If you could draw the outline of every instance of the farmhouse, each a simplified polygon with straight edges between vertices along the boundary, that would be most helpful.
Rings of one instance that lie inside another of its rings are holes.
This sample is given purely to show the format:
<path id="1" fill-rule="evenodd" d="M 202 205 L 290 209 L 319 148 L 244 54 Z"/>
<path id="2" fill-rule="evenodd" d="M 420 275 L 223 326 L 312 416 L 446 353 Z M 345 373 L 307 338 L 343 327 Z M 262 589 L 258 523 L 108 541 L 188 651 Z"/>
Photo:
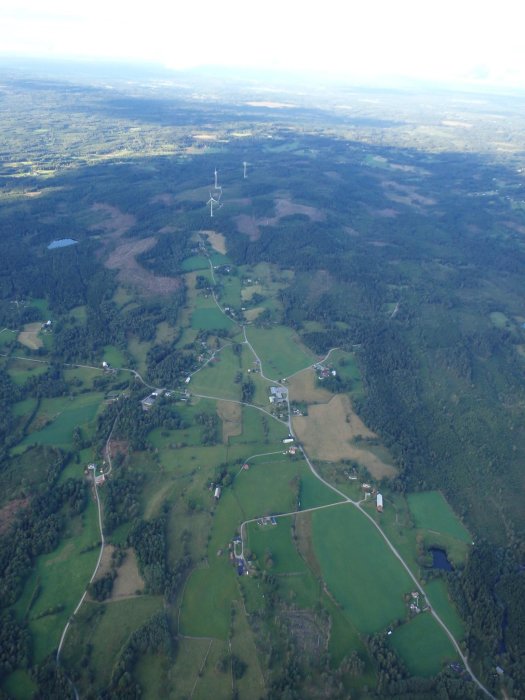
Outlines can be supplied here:
<path id="1" fill-rule="evenodd" d="M 156 390 L 149 395 L 145 398 L 141 400 L 141 404 L 144 411 L 150 410 L 157 400 L 159 396 L 162 396 L 164 390 Z"/>
<path id="2" fill-rule="evenodd" d="M 269 399 L 270 403 L 277 403 L 281 402 L 286 401 L 287 395 L 287 389 L 281 387 L 272 386 L 270 389 L 270 394 Z"/>
<path id="3" fill-rule="evenodd" d="M 379 493 L 378 492 L 376 499 L 376 505 L 378 513 L 383 511 L 383 498 L 381 494 Z"/>

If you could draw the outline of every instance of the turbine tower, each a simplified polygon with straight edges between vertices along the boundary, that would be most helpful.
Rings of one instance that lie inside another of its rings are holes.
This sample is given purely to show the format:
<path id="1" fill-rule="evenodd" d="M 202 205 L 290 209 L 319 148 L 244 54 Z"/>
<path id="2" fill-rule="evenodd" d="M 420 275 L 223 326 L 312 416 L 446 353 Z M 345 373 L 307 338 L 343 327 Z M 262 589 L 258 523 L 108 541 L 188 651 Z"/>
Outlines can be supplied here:
<path id="1" fill-rule="evenodd" d="M 214 176 L 215 180 L 214 187 L 216 190 L 219 189 L 218 184 L 218 172 L 216 168 L 215 168 L 214 172 Z"/>
<path id="2" fill-rule="evenodd" d="M 247 163 L 245 160 L 243 163 L 243 171 L 244 179 L 248 178 L 247 177 Z"/>
<path id="3" fill-rule="evenodd" d="M 213 208 L 214 204 L 218 204 L 219 203 L 218 200 L 215 199 L 211 193 L 210 194 L 210 198 L 207 203 L 207 205 L 210 205 L 210 218 L 213 218 Z"/>

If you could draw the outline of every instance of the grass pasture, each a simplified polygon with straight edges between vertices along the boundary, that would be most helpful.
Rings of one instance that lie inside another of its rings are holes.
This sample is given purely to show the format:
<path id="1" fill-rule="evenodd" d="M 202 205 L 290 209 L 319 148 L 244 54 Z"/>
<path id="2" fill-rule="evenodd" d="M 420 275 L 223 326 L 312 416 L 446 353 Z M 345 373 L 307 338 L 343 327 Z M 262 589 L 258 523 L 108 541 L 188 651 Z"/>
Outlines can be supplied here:
<path id="1" fill-rule="evenodd" d="M 283 461 L 277 462 L 273 461 L 265 462 L 263 457 L 252 464 L 250 470 L 241 472 L 235 480 L 233 488 L 235 497 L 239 504 L 244 519 L 280 513 L 285 513 L 296 509 L 296 500 L 297 486 L 295 482 L 295 477 L 307 467 L 304 463 L 292 462 L 289 457 L 283 455 Z"/>
<path id="2" fill-rule="evenodd" d="M 201 270 L 205 270 L 209 269 L 209 264 L 208 260 L 205 256 L 201 255 L 196 255 L 187 258 L 181 262 L 181 267 L 182 271 L 187 272 L 191 272 Z"/>
<path id="3" fill-rule="evenodd" d="M 0 348 L 13 341 L 17 339 L 17 331 L 12 331 L 6 328 L 2 328 L 4 329 L 0 329 Z"/>
<path id="4" fill-rule="evenodd" d="M 194 310 L 191 316 L 191 327 L 198 330 L 205 330 L 209 331 L 216 330 L 232 330 L 235 326 L 234 322 L 217 308 L 217 307 L 202 308 L 198 308 Z"/>
<path id="5" fill-rule="evenodd" d="M 228 306 L 236 308 L 240 306 L 241 300 L 241 284 L 239 277 L 231 275 L 220 275 L 219 280 L 221 285 L 220 300 L 222 306 Z"/>
<path id="6" fill-rule="evenodd" d="M 379 533 L 363 514 L 351 505 L 342 505 L 314 512 L 312 518 L 314 551 L 329 590 L 342 607 L 345 613 L 361 633 L 367 634 L 383 630 L 393 619 L 404 619 L 406 612 L 404 596 L 413 586 L 411 579 L 391 552 Z"/>
<path id="7" fill-rule="evenodd" d="M 226 556 L 219 557 L 215 556 L 210 562 L 210 566 L 196 569 L 192 572 L 185 587 L 181 606 L 179 624 L 179 632 L 185 636 L 198 637 L 205 637 L 224 640 L 228 638 L 231 602 L 238 594 L 235 582 L 236 573 Z"/>
<path id="8" fill-rule="evenodd" d="M 459 615 L 454 604 L 449 597 L 445 580 L 437 578 L 428 582 L 424 587 L 434 610 L 439 614 L 458 642 L 464 638 L 465 631 L 464 624 Z"/>
<path id="9" fill-rule="evenodd" d="M 440 534 L 449 535 L 465 543 L 470 543 L 472 538 L 470 534 L 459 518 L 448 503 L 441 492 L 437 491 L 427 491 L 429 492 L 413 493 L 408 495 L 408 499 L 409 507 L 415 521 L 416 527 Z"/>
<path id="10" fill-rule="evenodd" d="M 449 638 L 429 613 L 421 613 L 408 622 L 395 629 L 390 638 L 390 643 L 392 647 L 404 662 L 412 675 L 427 677 L 438 673 L 447 660 L 455 660 L 457 656 Z"/>
<path id="11" fill-rule="evenodd" d="M 85 552 L 81 551 L 99 541 L 99 536 L 97 514 L 95 504 L 90 502 L 85 512 L 70 522 L 69 531 L 56 550 L 38 557 L 32 574 L 26 583 L 22 594 L 15 607 L 17 612 L 21 617 L 28 614 L 29 626 L 34 640 L 33 644 L 34 658 L 38 663 L 57 646 L 65 624 L 80 599 L 94 568 L 98 555 L 98 548 Z M 40 592 L 29 610 L 29 606 L 33 593 L 40 586 Z M 45 612 L 63 605 L 62 609 L 53 614 L 45 614 Z"/>
<path id="12" fill-rule="evenodd" d="M 222 437 L 223 443 L 228 444 L 229 438 L 237 436 L 242 434 L 242 406 L 236 403 L 224 401 L 217 401 L 217 413 L 222 423 Z"/>
<path id="13" fill-rule="evenodd" d="M 294 373 L 311 365 L 315 360 L 314 355 L 302 344 L 294 331 L 286 326 L 274 326 L 270 328 L 263 328 L 251 327 L 247 329 L 247 337 L 262 361 L 264 374 L 275 379 L 287 377 Z"/>
<path id="14" fill-rule="evenodd" d="M 178 652 L 173 666 L 171 672 L 171 677 L 175 679 L 174 686 L 171 690 L 169 697 L 175 700 L 186 700 L 186 698 L 195 697 L 195 693 L 201 681 L 200 670 L 215 645 L 223 648 L 222 644 L 205 639 L 198 639 L 182 638 L 179 642 Z M 203 670 L 208 667 L 206 663 Z"/>
<path id="15" fill-rule="evenodd" d="M 102 359 L 107 362 L 110 366 L 115 368 L 126 367 L 127 363 L 125 358 L 123 354 L 119 349 L 114 346 L 110 345 L 105 345 Z"/>
<path id="16" fill-rule="evenodd" d="M 94 646 L 90 659 L 90 665 L 94 672 L 95 683 L 89 681 L 89 687 L 101 690 L 109 683 L 115 659 L 133 631 L 141 626 L 162 607 L 162 598 L 158 596 L 140 596 L 140 597 L 101 605 L 97 603 L 85 603 L 76 618 L 75 624 L 71 626 L 68 638 L 64 648 L 62 658 L 66 667 L 72 662 L 77 666 L 89 643 Z M 86 689 L 80 686 L 81 691 Z"/>
<path id="17" fill-rule="evenodd" d="M 237 603 L 232 610 L 234 614 L 233 626 L 232 653 L 242 659 L 247 665 L 246 671 L 242 678 L 235 682 L 241 698 L 249 698 L 264 697 L 265 693 L 265 687 L 264 678 L 260 667 L 258 653 L 250 626 L 243 606 Z"/>
<path id="18" fill-rule="evenodd" d="M 44 362 L 34 362 L 30 360 L 27 361 L 23 360 L 12 359 L 8 360 L 7 371 L 14 383 L 20 386 L 24 384 L 28 378 L 38 376 L 45 373 L 48 368 L 48 364 Z"/>
<path id="19" fill-rule="evenodd" d="M 43 399 L 39 410 L 30 427 L 31 431 L 21 443 L 22 446 L 36 443 L 46 445 L 67 446 L 71 443 L 73 429 L 77 426 L 87 428 L 89 423 L 94 419 L 103 400 L 103 393 L 92 392 L 74 397 L 64 397 L 48 399 Z"/>
<path id="20" fill-rule="evenodd" d="M 204 368 L 197 372 L 192 376 L 190 388 L 192 392 L 228 399 L 240 400 L 241 396 L 241 390 L 240 383 L 235 383 L 235 375 L 240 369 L 239 359 L 233 352 L 231 347 L 227 346 L 217 353 L 214 359 L 207 364 Z"/>
<path id="21" fill-rule="evenodd" d="M 152 343 L 148 341 L 140 341 L 137 337 L 132 337 L 128 343 L 128 349 L 136 363 L 136 370 L 144 376 L 146 372 L 146 358 L 148 352 L 152 346 Z"/>
<path id="22" fill-rule="evenodd" d="M 275 526 L 270 524 L 262 525 L 251 523 L 247 526 L 246 535 L 247 533 L 246 543 L 250 550 L 254 553 L 261 568 L 269 570 L 273 574 L 303 574 L 308 571 L 305 563 L 298 553 L 293 541 L 291 528 L 292 522 L 291 517 L 286 518 L 280 518 Z"/>

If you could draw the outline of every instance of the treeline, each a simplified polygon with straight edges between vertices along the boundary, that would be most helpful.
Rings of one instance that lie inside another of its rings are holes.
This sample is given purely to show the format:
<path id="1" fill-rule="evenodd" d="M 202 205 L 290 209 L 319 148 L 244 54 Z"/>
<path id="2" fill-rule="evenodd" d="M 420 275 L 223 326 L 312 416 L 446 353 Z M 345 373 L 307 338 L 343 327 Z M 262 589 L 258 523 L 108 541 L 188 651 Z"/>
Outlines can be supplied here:
<path id="1" fill-rule="evenodd" d="M 496 547 L 482 540 L 473 548 L 463 571 L 448 574 L 452 595 L 460 613 L 466 624 L 466 640 L 469 651 L 482 661 L 486 677 L 494 689 L 495 679 L 495 658 L 504 671 L 507 691 L 514 697 L 520 697 L 525 684 L 525 577 L 522 562 L 524 553 L 518 549 Z"/>
<path id="2" fill-rule="evenodd" d="M 169 399 L 159 397 L 155 403 L 148 411 L 144 411 L 141 404 L 141 399 L 145 398 L 144 389 L 134 386 L 129 397 L 121 397 L 118 402 L 111 403 L 99 417 L 97 423 L 96 440 L 101 450 L 115 423 L 115 431 L 114 436 L 127 441 L 132 450 L 144 450 L 147 446 L 147 439 L 150 432 L 157 427 L 168 429 L 178 429 L 187 425 L 175 409 Z"/>
<path id="3" fill-rule="evenodd" d="M 140 503 L 140 496 L 144 480 L 144 475 L 140 472 L 129 474 L 122 465 L 107 483 L 104 496 L 104 523 L 106 532 L 109 534 L 115 530 L 120 524 L 131 521 L 139 515 L 141 506 Z"/>
<path id="4" fill-rule="evenodd" d="M 175 650 L 173 639 L 166 613 L 162 611 L 157 613 L 146 623 L 133 633 L 122 650 L 112 674 L 109 687 L 100 694 L 101 700 L 112 700 L 116 698 L 124 700 L 138 700 L 142 695 L 142 689 L 133 674 L 139 658 L 147 654 L 160 654 L 171 660 Z"/>
<path id="5" fill-rule="evenodd" d="M 70 478 L 58 485 L 55 480 L 48 484 L 44 491 L 32 498 L 30 507 L 17 516 L 8 532 L 0 540 L 0 607 L 9 606 L 17 600 L 36 557 L 40 554 L 53 551 L 58 545 L 67 520 L 83 511 L 87 502 L 87 487 L 83 481 Z M 12 533 L 16 530 L 16 538 Z"/>
<path id="6" fill-rule="evenodd" d="M 147 592 L 155 594 L 163 594 L 168 601 L 173 601 L 185 578 L 191 563 L 191 559 L 188 546 L 191 535 L 188 530 L 184 530 L 180 535 L 184 551 L 174 567 L 170 567 L 167 554 L 168 543 L 167 536 L 169 506 L 164 504 L 161 515 L 151 520 L 137 520 L 134 525 L 128 537 L 128 545 L 133 547 L 137 555 L 140 571 L 145 581 Z"/>
<path id="7" fill-rule="evenodd" d="M 30 658 L 30 636 L 26 627 L 17 622 L 15 615 L 11 610 L 0 611 L 0 681 L 11 672 L 17 668 L 24 668 L 28 666 Z"/>
<path id="8" fill-rule="evenodd" d="M 191 229 L 185 229 L 172 233 L 164 233 L 153 247 L 139 255 L 138 259 L 141 264 L 148 269 L 157 274 L 167 276 L 174 276 L 182 273 L 181 262 L 195 252 L 196 244 L 192 241 L 193 233 Z"/>

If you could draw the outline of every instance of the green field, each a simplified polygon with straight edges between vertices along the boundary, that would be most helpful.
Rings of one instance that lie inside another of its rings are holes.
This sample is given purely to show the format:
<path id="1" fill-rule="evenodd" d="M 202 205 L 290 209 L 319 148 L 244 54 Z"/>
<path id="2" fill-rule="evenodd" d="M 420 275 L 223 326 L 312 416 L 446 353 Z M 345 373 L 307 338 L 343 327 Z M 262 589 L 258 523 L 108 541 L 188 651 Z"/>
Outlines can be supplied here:
<path id="1" fill-rule="evenodd" d="M 12 331 L 8 329 L 4 328 L 5 329 L 0 329 L 0 348 L 1 348 L 8 343 L 16 340 L 19 331 Z"/>
<path id="2" fill-rule="evenodd" d="M 255 555 L 261 568 L 265 568 L 275 574 L 288 573 L 296 573 L 303 574 L 308 571 L 304 561 L 299 555 L 293 542 L 291 527 L 292 521 L 289 517 L 279 519 L 276 525 L 260 525 L 256 523 L 250 523 L 246 532 L 246 544 Z"/>
<path id="3" fill-rule="evenodd" d="M 363 514 L 351 505 L 343 505 L 314 512 L 312 520 L 314 549 L 329 590 L 361 633 L 369 634 L 383 629 L 395 619 L 404 619 L 406 612 L 404 595 L 413 588 L 413 582 L 389 549 L 379 533 Z"/>
<path id="4" fill-rule="evenodd" d="M 96 679 L 95 684 L 100 690 L 109 683 L 115 659 L 132 632 L 137 629 L 162 607 L 162 597 L 139 596 L 134 598 L 102 604 L 88 602 L 84 604 L 71 627 L 62 652 L 62 659 L 66 669 L 72 663 L 78 664 L 81 658 L 86 652 L 86 645 L 93 645 L 90 663 Z"/>
<path id="5" fill-rule="evenodd" d="M 8 697 L 16 699 L 24 700 L 27 698 L 32 698 L 37 689 L 37 687 L 30 677 L 28 671 L 20 670 L 16 670 L 7 676 L 1 687 L 7 693 Z"/>
<path id="6" fill-rule="evenodd" d="M 106 361 L 112 367 L 117 368 L 126 366 L 126 360 L 121 350 L 112 345 L 107 345 L 104 347 L 103 354 L 101 360 Z"/>
<path id="7" fill-rule="evenodd" d="M 439 615 L 455 637 L 457 641 L 461 641 L 464 637 L 465 633 L 464 623 L 459 616 L 455 606 L 448 595 L 446 581 L 440 578 L 436 578 L 427 583 L 424 587 L 433 608 Z"/>
<path id="8" fill-rule="evenodd" d="M 236 375 L 240 370 L 240 360 L 233 352 L 231 346 L 223 348 L 205 367 L 193 375 L 191 381 L 191 391 L 221 398 L 227 398 L 240 400 L 241 396 L 241 388 L 240 383 L 235 382 Z"/>
<path id="9" fill-rule="evenodd" d="M 465 543 L 469 543 L 472 539 L 470 534 L 445 499 L 441 492 L 437 491 L 424 492 L 409 494 L 408 499 L 409 506 L 417 527 L 435 532 L 439 534 L 449 535 Z"/>
<path id="10" fill-rule="evenodd" d="M 151 341 L 140 341 L 137 337 L 132 337 L 128 343 L 128 349 L 136 363 L 136 370 L 144 376 L 146 372 L 146 360 L 148 351 L 151 349 L 152 345 Z"/>
<path id="11" fill-rule="evenodd" d="M 237 594 L 235 580 L 236 572 L 224 554 L 219 559 L 215 554 L 208 567 L 200 568 L 193 571 L 186 585 L 182 602 L 179 633 L 194 637 L 209 637 L 226 640 L 228 636 L 231 603 Z"/>
<path id="12" fill-rule="evenodd" d="M 406 665 L 411 674 L 424 677 L 434 675 L 440 671 L 445 661 L 450 660 L 456 660 L 457 655 L 449 639 L 429 613 L 422 613 L 395 630 L 389 639 L 392 647 L 399 655 Z"/>
<path id="13" fill-rule="evenodd" d="M 181 269 L 185 272 L 190 272 L 200 270 L 205 270 L 209 269 L 209 264 L 208 259 L 204 256 L 196 255 L 185 259 L 181 265 Z"/>
<path id="14" fill-rule="evenodd" d="M 98 526 L 97 510 L 94 502 L 90 502 L 83 514 L 70 521 L 67 533 L 56 550 L 38 557 L 31 576 L 26 583 L 22 594 L 14 608 L 20 617 L 28 615 L 30 629 L 34 642 L 33 650 L 35 661 L 39 662 L 57 646 L 64 626 L 77 604 L 92 574 L 99 552 L 98 547 L 82 553 L 82 550 L 98 542 L 100 537 Z M 47 611 L 62 605 L 62 609 L 53 614 L 42 615 Z M 40 590 L 29 610 L 29 606 L 35 589 Z"/>
<path id="15" fill-rule="evenodd" d="M 221 305 L 230 307 L 239 308 L 241 304 L 241 284 L 239 277 L 231 275 L 216 276 L 217 281 L 220 281 L 221 285 L 219 296 Z"/>
<path id="16" fill-rule="evenodd" d="M 8 360 L 8 373 L 14 383 L 20 386 L 24 384 L 30 377 L 35 377 L 45 373 L 47 371 L 48 367 L 47 363 L 36 362 L 20 360 Z"/>
<path id="17" fill-rule="evenodd" d="M 215 307 L 209 307 L 207 308 L 198 308 L 191 314 L 191 324 L 192 328 L 202 330 L 230 330 L 234 328 L 234 323 L 231 319 L 221 312 L 219 308 Z"/>
<path id="18" fill-rule="evenodd" d="M 22 442 L 21 446 L 37 443 L 45 445 L 68 446 L 71 441 L 73 429 L 77 426 L 86 427 L 94 418 L 103 400 L 103 394 L 93 392 L 86 394 L 82 394 L 76 397 L 65 397 L 42 400 L 41 406 L 31 426 L 35 432 L 30 432 Z M 38 429 L 38 425 L 43 422 L 47 423 L 42 428 Z"/>
<path id="19" fill-rule="evenodd" d="M 315 361 L 315 357 L 301 343 L 298 337 L 293 330 L 284 326 L 277 326 L 269 328 L 248 327 L 246 336 L 263 362 L 263 374 L 274 379 L 281 379 L 309 366 Z"/>
<path id="20" fill-rule="evenodd" d="M 33 398 L 27 398 L 14 404 L 12 410 L 14 416 L 21 417 L 30 415 L 32 411 L 33 411 L 37 404 L 37 399 Z"/>

